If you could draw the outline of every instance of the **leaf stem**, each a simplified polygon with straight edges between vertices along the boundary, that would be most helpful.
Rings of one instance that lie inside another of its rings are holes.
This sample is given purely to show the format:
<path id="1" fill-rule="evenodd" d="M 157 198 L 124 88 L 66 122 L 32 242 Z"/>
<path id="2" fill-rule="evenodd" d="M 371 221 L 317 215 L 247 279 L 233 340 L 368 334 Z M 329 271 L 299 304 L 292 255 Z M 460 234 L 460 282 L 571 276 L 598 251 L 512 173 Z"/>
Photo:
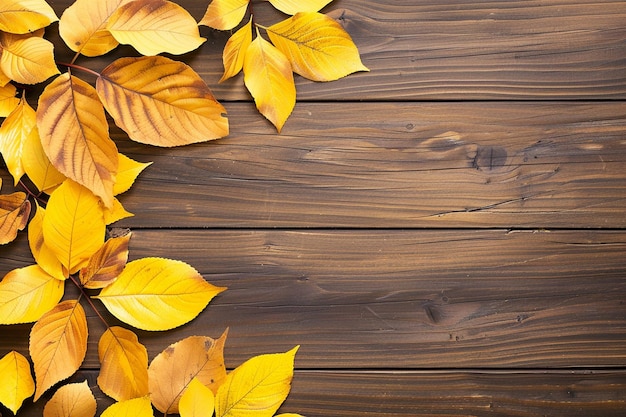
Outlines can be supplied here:
<path id="1" fill-rule="evenodd" d="M 27 194 L 28 195 L 36 200 L 45 206 L 48 202 L 43 198 L 41 197 L 41 193 L 37 194 L 30 190 L 30 189 L 21 179 L 17 182 L 20 186 Z"/>
<path id="2" fill-rule="evenodd" d="M 69 63 L 59 62 L 58 65 L 59 65 L 85 72 L 89 73 L 97 77 L 100 77 L 100 73 L 97 72 L 88 68 L 78 65 L 74 64 L 73 61 Z"/>
<path id="3" fill-rule="evenodd" d="M 87 302 L 98 317 L 103 324 L 104 324 L 107 329 L 110 329 L 110 326 L 106 320 L 99 311 L 88 294 L 87 294 L 83 285 L 77 280 L 75 276 L 71 275 L 70 274 L 69 278 L 79 290 L 82 297 L 83 295 Z"/>

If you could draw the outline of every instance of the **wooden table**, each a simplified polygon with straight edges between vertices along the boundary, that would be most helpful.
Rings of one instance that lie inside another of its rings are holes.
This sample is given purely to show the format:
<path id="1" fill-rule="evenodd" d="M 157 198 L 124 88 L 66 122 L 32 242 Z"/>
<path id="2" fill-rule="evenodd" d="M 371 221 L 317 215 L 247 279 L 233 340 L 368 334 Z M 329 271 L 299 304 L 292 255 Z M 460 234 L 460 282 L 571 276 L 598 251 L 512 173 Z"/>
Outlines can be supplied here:
<path id="1" fill-rule="evenodd" d="M 255 109 L 240 77 L 220 85 L 222 48 L 229 34 L 201 29 L 208 42 L 184 59 L 201 74 L 228 110 L 232 134 L 216 142 L 164 150 L 132 143 L 112 126 L 112 134 L 121 152 L 141 162 L 154 161 L 121 201 L 135 216 L 114 226 L 132 229 L 131 258 L 158 256 L 179 259 L 194 265 L 212 284 L 229 287 L 193 323 L 166 333 L 138 332 L 151 358 L 173 342 L 193 334 L 217 337 L 229 327 L 225 363 L 230 369 L 255 354 L 285 351 L 300 343 L 292 394 L 281 410 L 311 417 L 452 415 L 475 416 L 624 416 L 626 407 L 626 1 L 427 1 L 337 0 L 325 9 L 351 34 L 371 72 L 356 74 L 337 82 L 318 84 L 297 78 L 298 105 L 280 135 Z M 75 381 L 87 380 L 99 397 L 99 412 L 110 403 L 97 389 L 97 335 L 104 327 L 91 313 L 88 355 Z M 32 262 L 24 232 L 14 243 L 0 249 L 0 275 Z M 0 356 L 15 348 L 27 355 L 29 326 L 0 326 Z M 255 17 L 270 24 L 280 17 L 263 1 L 255 1 Z M 199 20 L 208 1 L 180 0 Z M 40 415 L 45 399 L 25 405 L 21 416 Z M 83 62 L 98 70 L 113 60 L 108 56 Z M 49 1 L 60 15 L 70 0 Z M 6 192 L 9 176 L 2 172 Z"/>

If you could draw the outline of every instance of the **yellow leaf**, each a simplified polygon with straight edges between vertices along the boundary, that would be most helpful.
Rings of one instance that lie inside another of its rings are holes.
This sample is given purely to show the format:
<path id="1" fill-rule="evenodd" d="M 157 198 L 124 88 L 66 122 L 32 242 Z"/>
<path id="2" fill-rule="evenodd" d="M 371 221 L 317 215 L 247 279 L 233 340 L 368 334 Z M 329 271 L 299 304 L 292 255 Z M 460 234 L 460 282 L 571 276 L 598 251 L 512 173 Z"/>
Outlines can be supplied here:
<path id="1" fill-rule="evenodd" d="M 292 17 L 267 28 L 267 32 L 274 45 L 285 54 L 291 63 L 294 72 L 313 81 L 329 81 L 336 80 L 357 71 L 370 71 L 362 64 L 358 50 L 347 32 L 335 21 L 324 14 L 310 12 L 308 13 L 297 13 Z"/>
<path id="2" fill-rule="evenodd" d="M 101 198 L 107 207 L 111 207 L 113 200 L 113 187 L 118 164 L 117 147 L 109 136 L 108 125 L 103 107 L 94 88 L 85 82 L 67 73 L 60 76 L 47 86 L 39 99 L 37 115 L 37 122 L 43 148 L 52 164 L 63 174 L 89 189 L 96 195 Z"/>
<path id="3" fill-rule="evenodd" d="M 212 0 L 209 5 L 203 17 L 199 23 L 201 25 L 205 25 L 218 30 L 230 30 L 236 27 L 241 22 L 245 15 L 249 4 L 249 0 Z"/>
<path id="4" fill-rule="evenodd" d="M 27 198 L 26 194 L 21 192 L 17 192 L 7 195 L 0 195 L 0 244 L 5 244 L 11 242 L 17 237 L 17 233 L 25 228 L 30 214 L 31 206 L 30 202 Z"/>
<path id="5" fill-rule="evenodd" d="M 89 57 L 100 56 L 114 49 L 119 44 L 106 28 L 109 17 L 121 6 L 132 0 L 77 0 L 64 11 L 59 22 L 59 31 L 62 38 L 71 50 Z"/>
<path id="6" fill-rule="evenodd" d="M 244 60 L 243 68 L 245 85 L 253 97 L 257 108 L 266 118 L 272 122 L 279 133 L 294 108 L 296 100 L 296 92 L 291 65 L 283 53 L 259 35 L 257 30 L 257 36 L 247 49 Z"/>
<path id="7" fill-rule="evenodd" d="M 63 282 L 49 275 L 37 265 L 33 265 L 22 268 L 15 269 L 6 274 L 0 284 L 0 324 L 14 324 L 36 322 L 46 313 L 56 306 L 63 296 L 64 290 Z"/>
<path id="8" fill-rule="evenodd" d="M 117 125 L 127 132 L 132 140 L 146 144 L 168 147 L 207 141 L 228 135 L 228 121 L 223 115 L 225 111 L 224 107 L 216 101 L 208 86 L 196 72 L 185 64 L 163 57 L 122 58 L 115 61 L 101 72 L 96 85 L 98 93 L 105 107 Z"/>
<path id="9" fill-rule="evenodd" d="M 104 216 L 105 224 L 109 225 L 113 223 L 122 219 L 134 216 L 134 214 L 127 211 L 125 209 L 117 198 L 114 198 L 113 202 L 113 206 L 110 208 L 105 208 L 104 212 Z"/>
<path id="10" fill-rule="evenodd" d="M 181 417 L 209 417 L 213 415 L 214 409 L 214 395 L 212 391 L 201 382 L 198 378 L 194 378 L 188 385 L 180 398 L 179 405 L 179 412 Z"/>
<path id="11" fill-rule="evenodd" d="M 118 169 L 116 177 L 116 181 L 113 187 L 113 194 L 118 195 L 127 191 L 132 185 L 139 174 L 146 168 L 152 164 L 152 162 L 146 163 L 140 163 L 118 152 Z"/>
<path id="12" fill-rule="evenodd" d="M 115 403 L 108 407 L 101 415 L 101 417 L 153 417 L 154 413 L 149 398 L 147 397 L 142 397 Z"/>
<path id="13" fill-rule="evenodd" d="M 36 388 L 34 399 L 36 402 L 44 392 L 58 382 L 69 377 L 77 371 L 85 356 L 87 348 L 87 325 L 85 313 L 81 305 L 75 300 L 69 300 L 60 303 L 53 309 L 40 318 L 31 329 L 29 347 L 30 355 L 34 365 Z"/>
<path id="14" fill-rule="evenodd" d="M 24 153 L 24 144 L 26 140 L 33 132 L 36 128 L 36 116 L 35 112 L 26 101 L 23 97 L 18 105 L 10 115 L 5 119 L 0 127 L 0 152 L 3 155 L 7 168 L 14 178 L 14 185 L 16 185 L 24 174 L 23 160 L 26 159 Z"/>
<path id="15" fill-rule="evenodd" d="M 16 96 L 16 88 L 11 84 L 6 84 L 9 80 L 7 76 L 6 80 L 7 82 L 3 86 L 0 81 L 0 117 L 7 117 L 18 105 L 20 101 Z M 1 76 L 0 79 L 1 82 Z"/>
<path id="16" fill-rule="evenodd" d="M 28 177 L 39 190 L 47 194 L 49 194 L 67 178 L 57 170 L 51 163 L 44 151 L 39 134 L 39 130 L 35 127 L 25 139 L 23 146 L 22 160 L 22 164 L 25 172 Z"/>
<path id="17" fill-rule="evenodd" d="M 215 340 L 209 337 L 191 336 L 171 345 L 153 359 L 149 368 L 149 387 L 152 402 L 157 409 L 165 414 L 178 413 L 180 397 L 194 378 L 211 389 L 214 394 L 226 377 L 223 354 L 224 346 L 227 335 L 227 330 L 219 339 Z"/>
<path id="18" fill-rule="evenodd" d="M 53 44 L 47 40 L 36 36 L 24 38 L 18 38 L 14 41 L 6 42 L 9 37 L 3 37 L 2 50 L 0 57 L 0 68 L 10 79 L 23 84 L 36 84 L 42 82 L 59 73 L 59 71 L 54 60 L 53 48 Z"/>
<path id="19" fill-rule="evenodd" d="M 0 86 L 4 87 L 5 86 L 11 81 L 9 77 L 2 71 L 1 66 L 0 68 Z"/>
<path id="20" fill-rule="evenodd" d="M 118 401 L 128 400 L 139 397 L 148 396 L 148 357 L 146 349 L 139 341 L 135 333 L 121 327 L 111 327 L 101 336 L 98 346 L 98 351 L 101 367 L 97 381 L 100 388 L 104 393 Z"/>
<path id="21" fill-rule="evenodd" d="M 177 327 L 188 322 L 194 318 L 204 309 L 211 299 L 226 289 L 211 285 L 191 266 L 183 262 L 174 260 L 158 258 L 143 258 L 128 263 L 115 282 L 102 290 L 98 297 L 112 314 L 122 321 L 139 329 L 156 331 L 165 330 Z"/>
<path id="22" fill-rule="evenodd" d="M 81 269 L 79 277 L 81 282 L 85 288 L 94 289 L 101 289 L 111 284 L 123 270 L 127 262 L 128 256 L 128 246 L 131 235 L 131 232 L 123 236 L 108 239 L 104 244 L 89 260 L 86 266 Z"/>
<path id="23" fill-rule="evenodd" d="M 45 216 L 45 209 L 38 205 L 35 214 L 29 223 L 28 232 L 28 239 L 31 252 L 37 263 L 40 267 L 50 275 L 59 280 L 64 281 L 69 276 L 69 272 L 65 269 L 53 251 L 45 244 L 43 234 L 43 220 Z"/>
<path id="24" fill-rule="evenodd" d="M 119 7 L 108 21 L 107 28 L 113 36 L 119 43 L 132 45 L 141 55 L 150 56 L 165 52 L 177 55 L 186 53 L 198 48 L 207 39 L 200 37 L 196 20 L 182 7 L 172 2 L 164 0 L 136 0 Z"/>
<path id="25" fill-rule="evenodd" d="M 51 194 L 48 203 L 42 226 L 44 242 L 53 252 L 67 271 L 72 274 L 86 265 L 89 259 L 104 243 L 105 232 L 106 228 L 103 215 L 103 210 L 99 199 L 93 195 L 90 191 L 73 181 L 68 179 Z"/>
<path id="26" fill-rule="evenodd" d="M 3 0 L 0 3 L 0 31 L 21 34 L 32 32 L 47 26 L 58 19 L 53 9 L 49 6 L 45 0 Z"/>
<path id="27" fill-rule="evenodd" d="M 31 373 L 30 365 L 27 359 L 22 355 L 15 351 L 11 351 L 0 359 L 0 375 L 2 375 L 2 384 L 0 384 L 0 402 L 16 414 L 25 399 L 34 394 L 35 386 Z"/>
<path id="28" fill-rule="evenodd" d="M 231 36 L 224 47 L 223 54 L 224 73 L 219 82 L 222 82 L 238 74 L 242 70 L 245 56 L 247 50 L 252 41 L 252 18 L 250 21 Z"/>
<path id="29" fill-rule="evenodd" d="M 333 0 L 269 0 L 270 3 L 276 8 L 286 14 L 293 15 L 299 12 L 318 12 Z"/>
<path id="30" fill-rule="evenodd" d="M 60 387 L 52 397 L 46 404 L 43 411 L 43 417 L 95 417 L 97 407 L 96 400 L 86 380 L 85 382 L 68 384 Z"/>
<path id="31" fill-rule="evenodd" d="M 273 417 L 303 417 L 302 415 L 294 413 L 282 413 L 275 416 Z"/>

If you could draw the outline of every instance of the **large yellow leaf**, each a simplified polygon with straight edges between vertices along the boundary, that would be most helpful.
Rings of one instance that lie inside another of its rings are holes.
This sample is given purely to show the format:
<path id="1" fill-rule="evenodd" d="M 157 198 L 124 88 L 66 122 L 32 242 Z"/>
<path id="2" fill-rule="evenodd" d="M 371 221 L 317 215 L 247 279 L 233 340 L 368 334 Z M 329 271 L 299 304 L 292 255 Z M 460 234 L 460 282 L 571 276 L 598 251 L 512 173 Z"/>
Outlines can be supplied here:
<path id="1" fill-rule="evenodd" d="M 35 386 L 31 373 L 30 365 L 27 359 L 22 355 L 15 351 L 11 351 L 0 359 L 0 375 L 2 375 L 2 382 L 0 385 L 0 402 L 16 414 L 25 399 L 34 394 Z"/>
<path id="2" fill-rule="evenodd" d="M 194 378 L 188 385 L 180 398 L 179 405 L 179 413 L 181 417 L 205 417 L 212 416 L 214 411 L 214 393 L 197 378 Z"/>
<path id="3" fill-rule="evenodd" d="M 111 284 L 123 270 L 126 264 L 128 257 L 128 246 L 131 235 L 131 232 L 125 235 L 108 239 L 100 249 L 91 256 L 86 266 L 81 269 L 79 276 L 81 282 L 85 288 L 94 289 L 101 289 Z"/>
<path id="4" fill-rule="evenodd" d="M 270 3 L 276 8 L 286 14 L 293 15 L 299 12 L 318 12 L 333 0 L 269 0 Z"/>
<path id="5" fill-rule="evenodd" d="M 68 300 L 60 303 L 53 309 L 40 318 L 31 329 L 29 347 L 30 355 L 34 365 L 36 388 L 34 399 L 36 402 L 45 391 L 58 382 L 69 377 L 77 371 L 85 356 L 87 348 L 87 338 L 88 332 L 86 318 L 83 308 L 76 300 Z"/>
<path id="6" fill-rule="evenodd" d="M 6 274 L 0 284 L 0 324 L 9 324 L 28 323 L 37 321 L 47 312 L 54 308 L 61 299 L 64 292 L 63 282 L 49 275 L 37 265 L 32 265 L 26 267 L 15 269 Z"/>
<path id="7" fill-rule="evenodd" d="M 249 0 L 212 0 L 209 5 L 203 17 L 199 23 L 201 25 L 205 25 L 218 30 L 230 30 L 236 27 L 241 22 L 245 15 L 249 4 Z"/>
<path id="8" fill-rule="evenodd" d="M 227 335 L 227 330 L 219 339 L 215 340 L 209 337 L 191 336 L 171 345 L 153 359 L 149 368 L 149 387 L 152 402 L 157 409 L 167 414 L 179 412 L 179 402 L 182 394 L 194 378 L 209 388 L 215 393 L 220 385 L 226 379 L 226 372 L 223 355 L 224 346 Z"/>
<path id="9" fill-rule="evenodd" d="M 31 155 L 24 155 L 24 144 L 29 136 L 34 133 L 36 136 L 36 113 L 30 106 L 22 96 L 18 105 L 10 115 L 5 119 L 0 127 L 0 152 L 3 156 L 8 169 L 14 179 L 14 185 L 16 185 L 24 174 L 24 169 L 23 160 L 29 158 Z"/>
<path id="10" fill-rule="evenodd" d="M 101 367 L 97 381 L 100 388 L 104 393 L 118 401 L 122 401 L 149 395 L 148 386 L 148 357 L 146 348 L 140 343 L 135 333 L 122 327 L 111 327 L 101 336 L 98 346 L 98 351 Z"/>
<path id="11" fill-rule="evenodd" d="M 225 46 L 223 52 L 223 57 L 224 73 L 219 82 L 222 82 L 238 74 L 243 68 L 245 55 L 248 48 L 252 41 L 252 18 L 248 23 L 238 30 L 230 37 Z"/>
<path id="12" fill-rule="evenodd" d="M 45 244 L 43 234 L 43 220 L 45 216 L 45 209 L 37 204 L 36 211 L 29 224 L 28 231 L 28 240 L 32 255 L 39 266 L 50 275 L 62 281 L 63 281 L 69 276 L 69 272 L 65 269 L 53 251 Z"/>
<path id="13" fill-rule="evenodd" d="M 201 37 L 195 19 L 182 7 L 172 2 L 164 0 L 135 0 L 118 8 L 108 21 L 107 28 L 118 42 L 131 45 L 140 53 L 147 56 L 154 55 L 164 52 L 177 55 L 186 53 L 198 48 L 206 39 Z"/>
<path id="14" fill-rule="evenodd" d="M 102 290 L 98 297 L 112 314 L 122 321 L 139 329 L 156 331 L 174 328 L 186 323 L 193 319 L 204 309 L 211 299 L 226 289 L 211 285 L 191 266 L 183 262 L 169 259 L 157 258 L 143 258 L 128 263 L 115 282 Z"/>
<path id="15" fill-rule="evenodd" d="M 53 44 L 47 40 L 37 36 L 23 38 L 3 37 L 2 50 L 0 57 L 0 68 L 10 79 L 23 84 L 36 84 L 42 82 L 59 73 L 59 71 L 54 60 L 53 48 Z M 13 38 L 15 40 L 6 41 Z"/>
<path id="16" fill-rule="evenodd" d="M 22 34 L 36 31 L 47 26 L 58 19 L 54 11 L 45 0 L 3 0 L 0 3 L 0 31 Z"/>
<path id="17" fill-rule="evenodd" d="M 113 187 L 113 194 L 118 195 L 125 192 L 130 189 L 139 174 L 146 168 L 152 164 L 152 162 L 142 163 L 136 161 L 118 152 L 118 171 L 116 177 L 116 181 Z"/>
<path id="18" fill-rule="evenodd" d="M 30 213 L 31 205 L 25 193 L 20 192 L 16 192 L 8 195 L 0 195 L 0 244 L 5 244 L 11 242 L 17 237 L 17 233 L 26 226 Z"/>
<path id="19" fill-rule="evenodd" d="M 118 7 L 127 3 L 132 0 L 77 0 L 64 11 L 59 22 L 59 31 L 62 38 L 71 50 L 90 57 L 99 56 L 112 50 L 119 44 L 106 28 L 109 17 L 116 11 Z"/>
<path id="20" fill-rule="evenodd" d="M 97 91 L 105 107 L 114 119 L 116 124 L 128 133 L 131 139 L 138 142 L 152 145 L 168 147 L 207 141 L 228 135 L 228 120 L 222 115 L 227 111 L 215 99 L 209 88 L 198 74 L 185 64 L 163 57 L 122 58 L 115 61 L 101 72 L 101 76 L 97 80 Z"/>
<path id="21" fill-rule="evenodd" d="M 18 105 L 20 101 L 16 96 L 16 88 L 11 84 L 6 84 L 1 86 L 0 87 L 0 117 L 7 117 Z M 7 81 L 8 83 L 8 76 Z"/>
<path id="22" fill-rule="evenodd" d="M 113 187 L 118 164 L 117 147 L 109 136 L 108 125 L 103 107 L 94 88 L 85 82 L 67 73 L 60 76 L 47 86 L 39 99 L 37 115 L 37 123 L 43 147 L 50 161 L 61 173 L 86 187 L 103 200 L 106 207 L 111 207 L 113 200 Z"/>
<path id="23" fill-rule="evenodd" d="M 257 108 L 266 118 L 272 122 L 279 133 L 294 108 L 296 100 L 296 90 L 291 66 L 285 55 L 257 33 L 257 36 L 247 49 L 244 60 L 243 68 L 245 85 L 253 97 Z"/>
<path id="24" fill-rule="evenodd" d="M 42 225 L 44 241 L 47 247 L 51 249 L 69 274 L 73 274 L 86 265 L 89 259 L 104 243 L 106 225 L 104 221 L 103 210 L 99 199 L 93 195 L 90 191 L 73 181 L 68 179 L 51 194 L 48 203 Z"/>
<path id="25" fill-rule="evenodd" d="M 101 417 L 153 417 L 154 413 L 148 396 L 128 400 L 123 401 L 110 405 L 101 415 Z"/>
<path id="26" fill-rule="evenodd" d="M 86 380 L 81 383 L 74 383 L 65 385 L 59 388 L 52 397 L 46 404 L 43 411 L 43 417 L 95 417 L 97 407 L 96 400 Z"/>
<path id="27" fill-rule="evenodd" d="M 261 355 L 252 358 L 242 364 L 230 373 L 218 390 L 216 398 L 216 417 L 272 417 L 286 398 L 290 390 L 293 375 L 294 359 L 299 346 L 285 353 Z"/>
<path id="28" fill-rule="evenodd" d="M 46 154 L 41 143 L 38 129 L 35 127 L 25 139 L 23 146 L 22 160 L 23 168 L 27 176 L 40 191 L 49 194 L 66 179 L 65 175 L 61 174 L 52 164 Z"/>
<path id="29" fill-rule="evenodd" d="M 295 14 L 294 16 L 267 28 L 267 32 L 274 45 L 285 54 L 291 63 L 293 71 L 313 81 L 329 81 L 336 80 L 357 71 L 370 71 L 362 64 L 358 50 L 347 32 L 333 19 L 321 13 L 308 12 Z"/>

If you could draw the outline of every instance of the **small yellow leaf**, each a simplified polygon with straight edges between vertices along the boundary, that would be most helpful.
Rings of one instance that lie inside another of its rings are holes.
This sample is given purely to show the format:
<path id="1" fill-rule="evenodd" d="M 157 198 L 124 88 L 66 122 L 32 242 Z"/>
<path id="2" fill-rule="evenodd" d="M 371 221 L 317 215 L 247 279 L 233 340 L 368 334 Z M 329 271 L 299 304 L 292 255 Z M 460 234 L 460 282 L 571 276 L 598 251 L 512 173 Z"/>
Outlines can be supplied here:
<path id="1" fill-rule="evenodd" d="M 113 187 L 118 164 L 117 147 L 109 136 L 108 125 L 103 107 L 94 88 L 85 82 L 67 73 L 57 78 L 45 88 L 39 99 L 37 115 L 37 123 L 43 147 L 50 161 L 61 173 L 86 187 L 103 200 L 105 206 L 111 207 L 113 200 Z"/>
<path id="2" fill-rule="evenodd" d="M 14 324 L 36 322 L 46 313 L 56 306 L 63 296 L 64 290 L 63 282 L 49 275 L 37 265 L 33 265 L 22 268 L 15 269 L 6 274 L 0 284 L 0 324 Z"/>
<path id="3" fill-rule="evenodd" d="M 333 0 L 269 0 L 270 3 L 277 9 L 281 11 L 286 14 L 293 15 L 299 12 L 318 12 Z"/>
<path id="4" fill-rule="evenodd" d="M 18 105 L 10 115 L 5 119 L 0 127 L 0 152 L 4 158 L 7 168 L 14 178 L 14 185 L 16 185 L 24 174 L 23 160 L 26 159 L 24 153 L 24 144 L 26 140 L 33 132 L 36 128 L 36 114 L 23 97 Z"/>
<path id="5" fill-rule="evenodd" d="M 223 54 L 224 73 L 219 82 L 222 82 L 238 74 L 243 68 L 245 55 L 248 48 L 252 41 L 252 18 L 250 21 L 231 36 L 224 47 Z"/>
<path id="6" fill-rule="evenodd" d="M 17 237 L 17 233 L 25 228 L 30 214 L 31 206 L 30 202 L 27 198 L 26 194 L 21 192 L 17 192 L 7 195 L 0 195 L 0 244 L 5 244 L 11 242 Z"/>
<path id="7" fill-rule="evenodd" d="M 108 239 L 104 244 L 89 260 L 86 266 L 81 269 L 79 276 L 81 282 L 85 288 L 94 289 L 101 289 L 111 284 L 123 270 L 127 262 L 128 256 L 128 246 L 131 235 L 131 232 L 123 236 Z"/>
<path id="8" fill-rule="evenodd" d="M 118 152 L 118 169 L 116 177 L 116 181 L 113 187 L 113 194 L 118 195 L 125 192 L 130 189 L 139 174 L 146 168 L 152 164 L 152 162 L 142 163 L 136 161 Z"/>
<path id="9" fill-rule="evenodd" d="M 2 375 L 2 384 L 0 384 L 0 402 L 16 414 L 25 399 L 33 395 L 35 388 L 34 380 L 32 378 L 30 365 L 27 359 L 22 355 L 15 351 L 11 351 L 0 359 L 0 375 Z"/>
<path id="10" fill-rule="evenodd" d="M 96 400 L 87 382 L 68 384 L 60 387 L 52 397 L 46 404 L 43 411 L 43 417 L 95 417 L 97 407 Z"/>
<path id="11" fill-rule="evenodd" d="M 47 194 L 49 194 L 67 178 L 62 174 L 52 165 L 43 148 L 37 127 L 35 127 L 25 139 L 23 146 L 22 159 L 22 164 L 25 172 L 28 177 L 39 190 Z"/>
<path id="12" fill-rule="evenodd" d="M 163 57 L 156 57 L 122 58 L 115 61 L 101 72 L 96 84 L 98 93 L 105 107 L 115 120 L 116 125 L 122 128 L 132 140 L 146 144 L 168 147 L 207 141 L 228 135 L 228 121 L 223 115 L 225 111 L 224 107 L 216 101 L 208 86 L 194 70 L 185 64 Z"/>
<path id="13" fill-rule="evenodd" d="M 36 402 L 44 392 L 58 382 L 69 377 L 77 371 L 85 356 L 87 349 L 87 336 L 88 332 L 86 318 L 83 308 L 76 300 L 69 300 L 60 303 L 53 309 L 40 318 L 31 329 L 29 347 L 30 355 L 34 365 L 36 388 L 34 399 Z"/>
<path id="14" fill-rule="evenodd" d="M 209 337 L 191 336 L 171 345 L 153 359 L 149 368 L 149 387 L 152 402 L 159 411 L 169 414 L 179 412 L 179 402 L 182 394 L 194 378 L 207 387 L 214 393 L 226 377 L 223 353 L 227 332 L 226 330 L 219 339 L 215 340 Z"/>
<path id="15" fill-rule="evenodd" d="M 194 318 L 204 309 L 211 299 L 226 289 L 211 285 L 191 266 L 183 262 L 174 260 L 158 258 L 143 258 L 128 263 L 115 282 L 103 289 L 98 297 L 109 311 L 120 320 L 139 329 L 156 331 L 165 330 L 177 327 L 188 322 Z"/>
<path id="16" fill-rule="evenodd" d="M 257 36 L 247 49 L 244 60 L 243 70 L 244 74 L 244 83 L 254 99 L 257 109 L 280 131 L 294 108 L 296 100 L 296 92 L 291 65 L 284 54 L 267 41 L 257 34 Z"/>
<path id="17" fill-rule="evenodd" d="M 336 80 L 357 71 L 370 71 L 362 64 L 358 50 L 347 32 L 333 19 L 321 13 L 308 12 L 310 13 L 297 13 L 292 17 L 267 28 L 267 32 L 274 45 L 286 55 L 293 68 L 293 71 L 313 81 L 329 81 Z"/>
<path id="18" fill-rule="evenodd" d="M 21 101 L 16 96 L 16 88 L 12 84 L 8 84 L 9 80 L 7 76 L 6 81 L 8 82 L 3 85 L 0 81 L 0 117 L 7 117 L 18 105 Z M 1 76 L 0 79 L 1 82 Z"/>
<path id="19" fill-rule="evenodd" d="M 182 7 L 172 2 L 165 0 L 136 0 L 119 7 L 108 20 L 107 28 L 113 36 L 119 43 L 132 45 L 141 55 L 150 56 L 165 52 L 177 55 L 186 53 L 198 48 L 207 39 L 200 37 L 195 19 Z"/>
<path id="20" fill-rule="evenodd" d="M 230 30 L 236 27 L 241 22 L 245 15 L 249 4 L 249 0 L 212 0 L 199 24 L 207 26 L 219 30 Z"/>
<path id="21" fill-rule="evenodd" d="M 105 224 L 109 225 L 118 221 L 122 219 L 134 216 L 134 214 L 127 211 L 125 209 L 117 198 L 113 198 L 113 206 L 110 208 L 104 208 L 104 216 Z"/>
<path id="22" fill-rule="evenodd" d="M 98 346 L 98 351 L 101 367 L 98 378 L 98 385 L 104 393 L 118 401 L 122 401 L 149 395 L 148 386 L 148 357 L 146 348 L 140 343 L 135 333 L 122 327 L 111 327 L 101 336 Z"/>
<path id="23" fill-rule="evenodd" d="M 11 33 L 23 34 L 36 31 L 47 26 L 58 19 L 53 9 L 49 6 L 45 0 L 3 0 L 0 3 L 0 31 Z"/>
<path id="24" fill-rule="evenodd" d="M 68 179 L 51 194 L 48 203 L 42 225 L 43 234 L 45 245 L 52 250 L 69 274 L 73 274 L 86 265 L 89 259 L 103 244 L 106 230 L 103 213 L 103 209 L 98 198 L 93 195 L 90 191 L 73 181 Z"/>
<path id="25" fill-rule="evenodd" d="M 216 417 L 238 417 L 254 415 L 256 417 L 272 417 L 286 398 L 290 390 L 293 375 L 294 359 L 298 347 L 285 353 L 261 355 L 252 358 L 242 364 L 230 373 L 218 390 L 216 398 Z"/>
<path id="26" fill-rule="evenodd" d="M 33 35 L 32 37 L 22 38 L 9 42 L 4 42 L 10 37 L 3 37 L 2 48 L 2 53 L 0 56 L 0 68 L 10 79 L 23 84 L 36 84 L 42 82 L 59 73 L 54 59 L 53 48 L 53 44 L 47 40 Z"/>
<path id="27" fill-rule="evenodd" d="M 188 385 L 180 398 L 179 405 L 179 412 L 181 417 L 209 417 L 213 415 L 214 409 L 214 395 L 212 391 L 201 382 L 198 378 L 194 378 Z"/>
<path id="28" fill-rule="evenodd" d="M 154 413 L 148 396 L 137 398 L 123 401 L 113 404 L 103 411 L 100 417 L 153 417 Z"/>
<path id="29" fill-rule="evenodd" d="M 303 417 L 302 415 L 294 413 L 283 413 L 279 414 L 274 416 L 275 417 Z"/>
<path id="30" fill-rule="evenodd" d="M 36 211 L 28 226 L 28 239 L 31 252 L 37 263 L 40 267 L 50 275 L 59 280 L 64 281 L 69 276 L 69 272 L 65 269 L 53 251 L 45 244 L 43 234 L 43 221 L 45 214 L 45 209 L 37 204 Z"/>

